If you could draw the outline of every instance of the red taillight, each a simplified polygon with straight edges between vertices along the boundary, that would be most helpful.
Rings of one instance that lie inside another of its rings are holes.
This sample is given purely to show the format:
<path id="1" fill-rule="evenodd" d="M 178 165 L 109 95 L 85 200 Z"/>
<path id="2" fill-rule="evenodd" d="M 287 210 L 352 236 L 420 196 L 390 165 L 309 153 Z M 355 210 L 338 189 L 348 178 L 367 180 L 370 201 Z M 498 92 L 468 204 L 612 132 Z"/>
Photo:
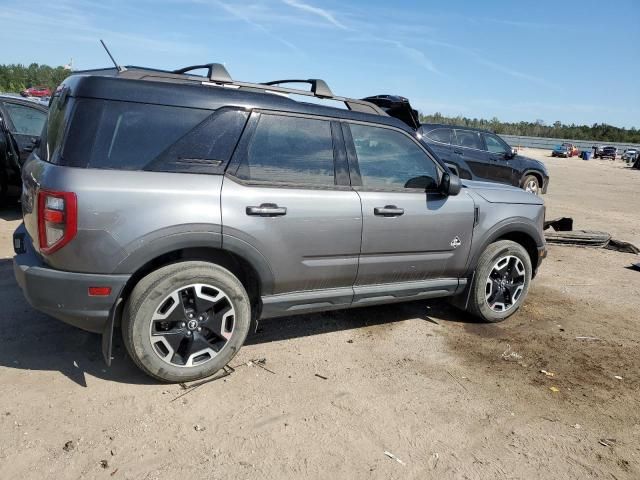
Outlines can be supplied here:
<path id="1" fill-rule="evenodd" d="M 38 195 L 38 231 L 40 251 L 44 254 L 50 254 L 60 249 L 72 240 L 77 232 L 77 201 L 75 193 L 69 192 L 61 192 L 45 190 L 39 190 Z"/>
<path id="2" fill-rule="evenodd" d="M 111 287 L 89 287 L 88 290 L 88 295 L 91 296 L 109 296 L 111 293 Z"/>

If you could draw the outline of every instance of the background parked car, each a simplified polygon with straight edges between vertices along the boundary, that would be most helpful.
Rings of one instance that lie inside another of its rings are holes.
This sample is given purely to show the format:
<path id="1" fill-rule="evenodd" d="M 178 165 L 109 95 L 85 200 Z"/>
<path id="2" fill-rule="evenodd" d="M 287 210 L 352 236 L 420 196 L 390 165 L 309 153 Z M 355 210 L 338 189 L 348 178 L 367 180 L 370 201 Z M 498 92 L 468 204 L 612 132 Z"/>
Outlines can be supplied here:
<path id="1" fill-rule="evenodd" d="M 20 92 L 23 97 L 51 97 L 51 91 L 48 87 L 40 86 L 34 86 L 26 89 Z"/>
<path id="2" fill-rule="evenodd" d="M 568 147 L 564 144 L 560 145 L 556 145 L 553 150 L 552 153 L 552 157 L 560 157 L 567 158 L 571 156 L 571 153 L 569 147 Z"/>
<path id="3" fill-rule="evenodd" d="M 622 156 L 622 160 L 627 161 L 627 163 L 632 164 L 637 160 L 640 154 L 639 150 L 634 148 L 630 148 L 625 150 Z"/>
<path id="4" fill-rule="evenodd" d="M 616 147 L 610 146 L 605 146 L 600 149 L 602 150 L 598 149 L 595 154 L 595 158 L 600 158 L 602 159 L 606 158 L 610 158 L 613 160 L 615 160 L 617 154 L 617 150 Z"/>
<path id="5" fill-rule="evenodd" d="M 579 154 L 580 152 L 576 145 L 573 144 L 569 142 L 565 142 L 561 145 L 566 147 L 568 152 L 568 157 L 580 155 Z"/>
<path id="6" fill-rule="evenodd" d="M 544 164 L 536 160 L 520 155 L 499 136 L 488 131 L 472 128 L 438 124 L 422 124 L 418 130 L 424 142 L 428 144 L 452 171 L 463 179 L 484 180 L 508 184 L 522 188 L 534 194 L 546 193 L 549 179 L 548 172 Z"/>
<path id="7" fill-rule="evenodd" d="M 4 203 L 8 197 L 19 195 L 21 183 L 20 173 L 21 167 L 33 149 L 40 136 L 47 112 L 47 108 L 38 103 L 11 96 L 0 95 L 0 204 Z"/>

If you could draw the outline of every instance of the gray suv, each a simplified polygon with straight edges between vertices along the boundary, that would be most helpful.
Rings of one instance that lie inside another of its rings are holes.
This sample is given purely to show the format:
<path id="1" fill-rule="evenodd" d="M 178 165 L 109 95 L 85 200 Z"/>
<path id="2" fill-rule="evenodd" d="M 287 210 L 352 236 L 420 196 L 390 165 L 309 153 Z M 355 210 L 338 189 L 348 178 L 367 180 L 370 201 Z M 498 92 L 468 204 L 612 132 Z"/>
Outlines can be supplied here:
<path id="1" fill-rule="evenodd" d="M 114 327 L 120 327 L 127 351 L 141 370 L 160 380 L 174 382 L 204 378 L 224 367 L 242 346 L 252 323 L 264 318 L 438 297 L 451 297 L 454 304 L 489 322 L 501 321 L 515 312 L 524 301 L 533 276 L 546 253 L 543 234 L 544 206 L 542 199 L 510 186 L 470 181 L 461 182 L 416 135 L 414 130 L 367 101 L 335 96 L 322 80 L 284 80 L 260 84 L 234 81 L 220 64 L 207 64 L 169 72 L 135 67 L 76 72 L 55 91 L 40 144 L 23 167 L 23 223 L 14 234 L 14 270 L 18 282 L 33 307 L 82 329 L 102 334 L 105 359 L 109 364 Z M 285 87 L 291 83 L 309 84 L 310 90 Z M 192 72 L 205 67 L 207 76 Z M 339 102 L 347 109 L 324 104 Z"/>

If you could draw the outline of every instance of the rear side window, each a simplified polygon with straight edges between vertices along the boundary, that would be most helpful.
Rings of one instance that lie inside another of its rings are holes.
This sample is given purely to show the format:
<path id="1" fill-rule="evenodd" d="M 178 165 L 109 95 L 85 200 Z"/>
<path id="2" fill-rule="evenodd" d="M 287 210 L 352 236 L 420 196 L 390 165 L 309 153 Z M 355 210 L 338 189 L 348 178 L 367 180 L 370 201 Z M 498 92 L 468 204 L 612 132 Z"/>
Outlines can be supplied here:
<path id="1" fill-rule="evenodd" d="M 65 143 L 62 164 L 69 166 L 103 169 L 138 170 L 195 173 L 222 173 L 236 144 L 248 115 L 242 111 L 223 109 L 216 111 L 170 106 L 92 99 L 78 99 L 73 117 Z"/>
<path id="2" fill-rule="evenodd" d="M 5 105 L 8 115 L 14 128 L 14 133 L 33 136 L 40 136 L 46 116 L 46 114 L 40 110 L 30 107 L 14 103 L 7 102 Z"/>
<path id="3" fill-rule="evenodd" d="M 479 132 L 468 130 L 462 130 L 456 129 L 454 134 L 455 139 L 454 144 L 460 146 L 464 147 L 477 149 L 482 150 L 484 149 L 482 141 Z"/>
<path id="4" fill-rule="evenodd" d="M 437 128 L 426 133 L 427 139 L 437 142 L 445 144 L 451 144 L 451 136 L 452 130 L 448 128 Z"/>
<path id="5" fill-rule="evenodd" d="M 54 163 L 59 163 L 60 157 L 60 150 L 62 146 L 63 137 L 68 119 L 70 106 L 71 101 L 65 96 L 61 96 L 60 93 L 56 93 L 49 107 L 46 125 L 42 132 L 39 155 L 40 158 L 46 161 Z"/>
<path id="6" fill-rule="evenodd" d="M 335 185 L 333 146 L 330 121 L 296 117 L 262 114 L 248 148 L 246 157 L 235 174 L 240 178 L 251 181 L 316 186 L 330 186 Z"/>

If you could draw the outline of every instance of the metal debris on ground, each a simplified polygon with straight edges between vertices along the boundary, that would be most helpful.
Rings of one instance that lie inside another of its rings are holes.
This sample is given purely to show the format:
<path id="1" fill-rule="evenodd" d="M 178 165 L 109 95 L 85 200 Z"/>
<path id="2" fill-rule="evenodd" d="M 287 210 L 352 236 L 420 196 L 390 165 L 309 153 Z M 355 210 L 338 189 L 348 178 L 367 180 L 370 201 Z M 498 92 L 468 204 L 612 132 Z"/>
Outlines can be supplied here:
<path id="1" fill-rule="evenodd" d="M 203 385 L 222 379 L 230 375 L 235 372 L 234 368 L 228 365 L 227 365 L 221 370 L 222 374 L 217 374 L 201 381 L 189 384 L 181 383 L 180 386 L 185 392 L 171 400 L 170 403 L 175 401 L 192 392 Z"/>
<path id="2" fill-rule="evenodd" d="M 611 447 L 615 445 L 616 443 L 616 439 L 600 439 L 599 442 L 602 445 L 606 447 Z"/>
<path id="3" fill-rule="evenodd" d="M 197 423 L 194 427 L 194 430 L 198 432 L 207 430 L 206 429 L 206 427 L 202 426 L 198 424 Z"/>
<path id="4" fill-rule="evenodd" d="M 623 377 L 618 375 L 615 375 L 614 378 L 619 380 L 623 380 Z"/>
<path id="5" fill-rule="evenodd" d="M 555 375 L 555 373 L 543 369 L 539 371 L 548 377 L 554 377 Z"/>
<path id="6" fill-rule="evenodd" d="M 392 453 L 388 451 L 384 451 L 384 455 L 394 460 L 403 465 L 407 465 L 405 463 Z"/>
<path id="7" fill-rule="evenodd" d="M 507 344 L 507 349 L 503 352 L 501 358 L 506 361 L 518 361 L 522 359 L 522 355 L 519 354 L 515 352 L 511 351 L 511 346 Z"/>
<path id="8" fill-rule="evenodd" d="M 324 380 L 328 380 L 328 377 L 326 377 L 317 373 L 315 373 L 315 376 Z"/>
<path id="9" fill-rule="evenodd" d="M 580 429 L 583 427 L 579 424 L 575 424 L 571 426 L 575 429 Z"/>
<path id="10" fill-rule="evenodd" d="M 595 341 L 600 341 L 600 339 L 596 337 L 584 336 L 578 336 L 577 335 L 576 340 Z"/>
<path id="11" fill-rule="evenodd" d="M 261 359 L 255 359 L 250 361 L 245 365 L 249 366 L 253 366 L 254 365 L 259 367 L 272 374 L 275 374 L 275 372 L 269 369 L 265 366 L 266 362 L 266 361 L 265 357 Z"/>
<path id="12" fill-rule="evenodd" d="M 559 392 L 560 391 L 559 388 L 555 387 L 556 386 L 553 386 L 549 387 L 549 389 L 550 390 L 555 393 Z"/>

